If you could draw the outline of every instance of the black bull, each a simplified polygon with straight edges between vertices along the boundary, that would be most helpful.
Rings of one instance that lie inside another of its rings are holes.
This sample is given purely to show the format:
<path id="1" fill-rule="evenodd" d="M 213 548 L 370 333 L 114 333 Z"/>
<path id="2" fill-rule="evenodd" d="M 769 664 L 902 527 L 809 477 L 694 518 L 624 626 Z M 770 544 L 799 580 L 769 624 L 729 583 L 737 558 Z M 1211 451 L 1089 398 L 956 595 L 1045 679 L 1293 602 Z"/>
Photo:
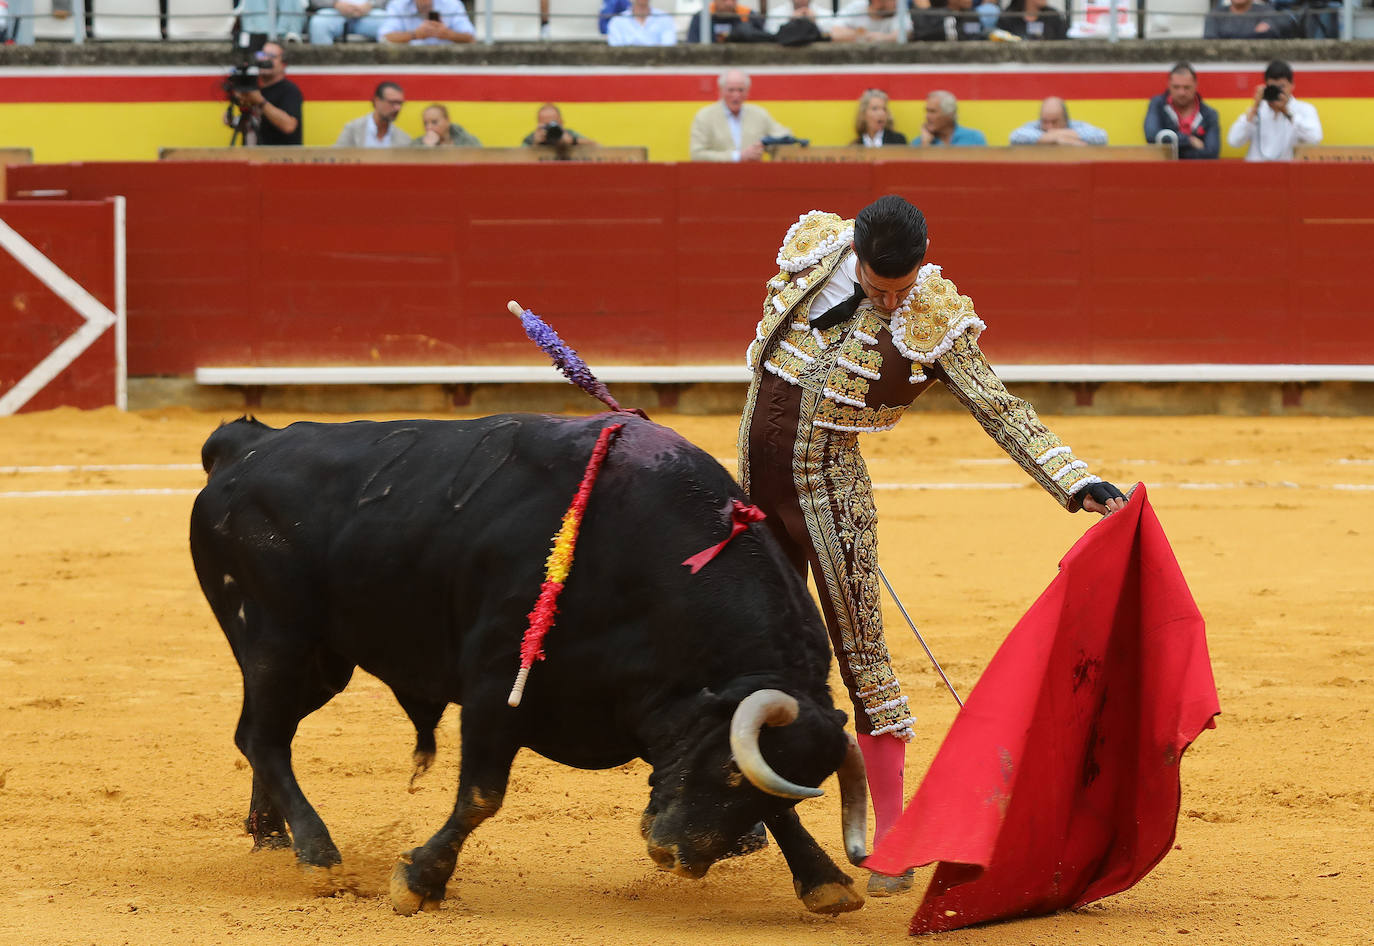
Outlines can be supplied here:
<path id="1" fill-rule="evenodd" d="M 435 728 L 448 703 L 462 704 L 460 780 L 455 810 L 436 835 L 399 859 L 390 884 L 393 907 L 404 913 L 441 902 L 465 837 L 501 806 L 514 756 L 522 746 L 570 767 L 605 768 L 643 757 L 653 769 L 641 831 L 659 867 L 693 878 L 736 850 L 760 821 L 773 833 L 808 909 L 831 914 L 857 908 L 863 899 L 798 821 L 794 806 L 832 773 L 840 772 L 846 847 L 855 864 L 863 857 L 865 801 L 861 763 L 828 691 L 829 644 L 816 606 L 764 526 L 751 526 L 696 576 L 680 562 L 724 538 L 737 485 L 718 463 L 671 431 L 634 416 L 619 414 L 580 419 L 508 414 L 469 421 L 298 423 L 279 430 L 246 418 L 223 426 L 208 439 L 201 454 L 209 482 L 194 501 L 190 539 L 196 575 L 243 673 L 244 702 L 235 740 L 254 770 L 248 825 L 257 846 L 293 846 L 302 864 L 331 868 L 341 856 L 291 771 L 290 745 L 300 720 L 343 690 L 357 666 L 387 683 L 417 729 L 417 773 L 433 758 Z M 548 550 L 603 426 L 623 422 L 591 495 L 557 620 L 518 708 L 507 706 L 528 614 L 540 589 Z"/>

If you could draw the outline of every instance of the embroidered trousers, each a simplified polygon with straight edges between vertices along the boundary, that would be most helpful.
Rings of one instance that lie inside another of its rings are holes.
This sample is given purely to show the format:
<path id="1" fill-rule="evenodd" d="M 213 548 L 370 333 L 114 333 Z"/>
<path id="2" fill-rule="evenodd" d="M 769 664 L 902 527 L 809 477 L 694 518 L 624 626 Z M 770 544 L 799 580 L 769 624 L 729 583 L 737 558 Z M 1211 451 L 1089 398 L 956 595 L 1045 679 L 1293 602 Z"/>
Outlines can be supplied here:
<path id="1" fill-rule="evenodd" d="M 751 500 L 769 516 L 765 521 L 802 577 L 809 566 L 820 594 L 822 609 L 842 678 L 854 707 L 856 731 L 876 735 L 890 733 L 906 742 L 913 738 L 912 717 L 891 663 L 883 634 L 877 555 L 877 519 L 871 483 L 857 444 L 857 434 L 820 429 L 810 423 L 821 396 L 764 372 L 741 421 L 739 450 L 740 480 Z"/>

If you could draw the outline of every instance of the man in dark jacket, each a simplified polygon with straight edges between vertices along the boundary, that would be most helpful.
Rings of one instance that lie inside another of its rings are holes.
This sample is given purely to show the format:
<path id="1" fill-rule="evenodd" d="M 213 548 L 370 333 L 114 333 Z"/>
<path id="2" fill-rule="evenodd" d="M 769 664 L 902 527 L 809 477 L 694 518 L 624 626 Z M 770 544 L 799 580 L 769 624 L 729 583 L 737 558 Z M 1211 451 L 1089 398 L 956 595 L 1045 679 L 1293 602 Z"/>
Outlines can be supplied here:
<path id="1" fill-rule="evenodd" d="M 1179 159 L 1216 159 L 1219 155 L 1221 138 L 1218 112 L 1204 103 L 1197 91 L 1197 73 L 1187 62 L 1179 62 L 1170 72 L 1168 90 L 1150 100 L 1144 122 L 1145 141 L 1154 143 L 1161 131 L 1172 131 L 1177 137 Z"/>

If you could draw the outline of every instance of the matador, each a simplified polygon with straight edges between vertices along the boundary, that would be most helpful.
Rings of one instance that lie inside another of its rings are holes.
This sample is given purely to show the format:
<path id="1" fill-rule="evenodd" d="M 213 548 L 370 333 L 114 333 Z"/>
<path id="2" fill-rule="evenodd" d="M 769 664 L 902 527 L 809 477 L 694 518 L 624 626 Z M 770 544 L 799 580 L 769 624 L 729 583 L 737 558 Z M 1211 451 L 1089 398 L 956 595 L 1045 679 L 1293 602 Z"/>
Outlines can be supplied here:
<path id="1" fill-rule="evenodd" d="M 883 639 L 877 554 L 876 510 L 870 480 L 856 441 L 860 433 L 890 430 L 915 398 L 938 379 L 1005 451 L 1067 510 L 1112 511 L 1126 502 L 1117 488 L 1097 477 L 1041 422 L 1030 404 L 1010 394 L 988 365 L 976 342 L 985 324 L 938 266 L 923 263 L 929 243 L 923 214 L 904 199 L 889 195 L 864 208 L 852 222 L 817 210 L 804 215 L 788 230 L 777 256 L 779 271 L 768 283 L 762 316 L 746 357 L 753 374 L 740 427 L 738 452 L 740 481 L 800 573 L 812 570 L 840 673 L 853 704 L 855 727 L 867 769 L 875 819 L 875 840 L 882 837 L 902 812 L 905 744 L 914 737 L 912 714 Z M 910 888 L 911 877 L 891 879 L 874 874 L 868 892 L 879 896 Z"/>

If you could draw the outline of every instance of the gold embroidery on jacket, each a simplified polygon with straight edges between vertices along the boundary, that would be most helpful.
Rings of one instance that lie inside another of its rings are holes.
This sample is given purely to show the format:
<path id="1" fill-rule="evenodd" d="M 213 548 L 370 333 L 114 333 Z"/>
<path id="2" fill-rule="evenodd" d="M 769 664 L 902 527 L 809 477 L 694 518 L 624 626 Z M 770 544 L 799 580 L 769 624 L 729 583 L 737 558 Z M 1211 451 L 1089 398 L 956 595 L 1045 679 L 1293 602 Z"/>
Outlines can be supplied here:
<path id="1" fill-rule="evenodd" d="M 1030 403 L 1011 394 L 989 366 L 975 340 L 965 335 L 957 339 L 951 349 L 937 361 L 948 379 L 948 388 L 979 422 L 990 436 L 1033 478 L 1066 508 L 1077 508 L 1080 499 L 1072 495 L 1078 483 L 1097 481 L 1088 472 L 1084 463 L 1076 458 L 1057 436 L 1042 423 Z"/>

